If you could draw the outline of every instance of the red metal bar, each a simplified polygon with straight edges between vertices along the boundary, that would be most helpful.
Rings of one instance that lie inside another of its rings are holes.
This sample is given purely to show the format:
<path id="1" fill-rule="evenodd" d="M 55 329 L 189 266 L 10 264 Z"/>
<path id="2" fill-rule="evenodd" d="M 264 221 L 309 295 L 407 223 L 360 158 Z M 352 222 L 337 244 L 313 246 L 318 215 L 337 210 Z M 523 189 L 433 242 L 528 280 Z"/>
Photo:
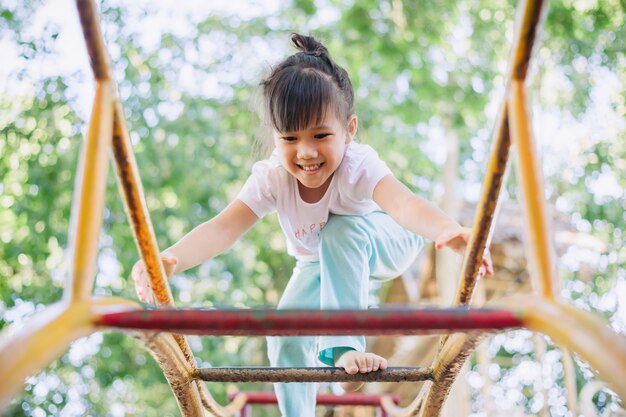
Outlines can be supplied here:
<path id="1" fill-rule="evenodd" d="M 403 309 L 344 310 L 274 310 L 252 309 L 213 310 L 185 309 L 163 309 L 115 312 L 101 314 L 96 320 L 96 325 L 110 327 L 162 331 L 184 334 L 205 335 L 246 335 L 250 336 L 273 335 L 370 335 L 435 334 L 459 332 L 509 329 L 523 326 L 521 313 L 513 310 L 452 308 L 444 309 Z"/>
<path id="2" fill-rule="evenodd" d="M 333 395 L 335 394 L 317 394 L 317 405 L 329 406 L 348 405 L 374 406 L 379 407 L 383 396 L 379 395 L 355 394 Z M 247 399 L 247 404 L 277 404 L 277 400 L 275 394 L 272 392 L 245 392 Z M 400 398 L 398 395 L 390 395 L 395 404 L 399 404 Z M 229 399 L 232 400 L 237 393 L 229 395 Z"/>

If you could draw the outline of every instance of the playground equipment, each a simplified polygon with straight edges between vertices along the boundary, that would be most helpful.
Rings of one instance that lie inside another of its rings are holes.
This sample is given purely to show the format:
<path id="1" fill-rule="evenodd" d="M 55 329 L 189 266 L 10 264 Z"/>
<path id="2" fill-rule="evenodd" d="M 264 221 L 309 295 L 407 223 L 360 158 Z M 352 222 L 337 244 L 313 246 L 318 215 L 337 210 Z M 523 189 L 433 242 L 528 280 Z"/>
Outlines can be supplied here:
<path id="1" fill-rule="evenodd" d="M 437 416 L 458 371 L 486 332 L 522 327 L 548 335 L 556 342 L 578 353 L 622 399 L 626 398 L 626 339 L 612 331 L 605 320 L 591 313 L 579 310 L 556 298 L 556 265 L 550 242 L 542 182 L 526 103 L 524 83 L 544 4 L 540 1 L 527 0 L 520 3 L 517 26 L 505 97 L 494 133 L 491 155 L 456 298 L 457 308 L 436 310 L 308 311 L 227 310 L 176 310 L 174 306 L 145 202 L 125 120 L 99 24 L 99 18 L 93 0 L 76 0 L 96 84 L 93 112 L 79 162 L 71 227 L 71 268 L 63 299 L 31 318 L 19 328 L 3 332 L 0 345 L 0 411 L 19 392 L 26 377 L 39 371 L 64 352 L 73 340 L 104 329 L 131 330 L 144 343 L 161 367 L 175 395 L 183 415 L 224 417 L 246 412 L 246 405 L 258 400 L 256 394 L 237 393 L 226 406 L 218 405 L 201 380 L 222 381 L 426 381 L 422 390 L 411 404 L 402 409 L 392 395 L 376 398 L 376 404 L 390 416 Z M 448 334 L 460 332 L 442 338 L 439 351 L 430 367 L 398 368 L 352 376 L 337 368 L 221 368 L 199 369 L 183 333 L 220 335 L 419 334 L 435 333 Z M 511 144 L 516 143 L 528 238 L 530 274 L 536 295 L 521 295 L 508 298 L 485 309 L 468 309 L 477 280 L 483 253 L 487 245 Z M 118 298 L 93 298 L 90 293 L 94 283 L 98 236 L 102 221 L 108 152 L 112 148 L 122 193 L 139 251 L 151 278 L 158 310 L 143 310 L 138 303 Z"/>

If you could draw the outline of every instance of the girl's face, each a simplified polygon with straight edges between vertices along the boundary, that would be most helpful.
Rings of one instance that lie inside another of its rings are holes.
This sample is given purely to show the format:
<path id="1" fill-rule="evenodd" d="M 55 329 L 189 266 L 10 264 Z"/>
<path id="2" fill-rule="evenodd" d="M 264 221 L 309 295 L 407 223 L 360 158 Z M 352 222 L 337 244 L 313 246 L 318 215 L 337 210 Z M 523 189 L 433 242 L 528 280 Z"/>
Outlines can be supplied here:
<path id="1" fill-rule="evenodd" d="M 302 186 L 312 189 L 320 188 L 327 183 L 341 163 L 346 145 L 352 141 L 357 129 L 357 120 L 356 115 L 352 115 L 347 124 L 342 124 L 333 112 L 328 112 L 319 126 L 310 126 L 303 130 L 291 132 L 282 132 L 274 131 L 274 140 L 280 156 L 281 162 L 285 169 L 299 181 Z"/>

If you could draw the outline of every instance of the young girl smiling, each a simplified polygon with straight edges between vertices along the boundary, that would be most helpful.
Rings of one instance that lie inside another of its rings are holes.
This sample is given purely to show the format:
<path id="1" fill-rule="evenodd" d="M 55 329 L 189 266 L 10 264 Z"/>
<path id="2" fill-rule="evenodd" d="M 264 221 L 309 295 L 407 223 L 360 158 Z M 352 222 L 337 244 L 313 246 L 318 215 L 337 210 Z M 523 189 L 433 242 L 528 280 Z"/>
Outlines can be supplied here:
<path id="1" fill-rule="evenodd" d="M 299 51 L 285 59 L 261 82 L 264 100 L 264 118 L 272 131 L 274 150 L 268 159 L 257 162 L 239 195 L 216 217 L 198 226 L 162 254 L 168 275 L 186 270 L 221 254 L 266 214 L 277 212 L 280 224 L 287 240 L 288 253 L 296 258 L 296 265 L 277 309 L 367 309 L 369 278 L 390 279 L 402 274 L 413 261 L 423 245 L 422 236 L 435 242 L 437 249 L 448 247 L 463 254 L 471 233 L 426 200 L 415 195 L 395 177 L 371 147 L 354 141 L 358 125 L 352 85 L 346 71 L 331 60 L 327 49 L 312 37 L 292 33 L 291 40 Z M 272 366 L 315 366 L 318 360 L 328 365 L 344 368 L 350 375 L 387 369 L 387 359 L 365 351 L 365 338 L 355 336 L 322 336 L 318 337 L 268 337 L 268 355 Z M 286 417 L 315 416 L 316 383 L 281 383 L 274 385 L 281 412 Z M 132 274 L 139 299 L 147 303 L 152 298 L 149 283 L 142 261 L 133 266 Z M 483 272 L 491 275 L 491 262 L 487 254 L 483 262 Z"/>

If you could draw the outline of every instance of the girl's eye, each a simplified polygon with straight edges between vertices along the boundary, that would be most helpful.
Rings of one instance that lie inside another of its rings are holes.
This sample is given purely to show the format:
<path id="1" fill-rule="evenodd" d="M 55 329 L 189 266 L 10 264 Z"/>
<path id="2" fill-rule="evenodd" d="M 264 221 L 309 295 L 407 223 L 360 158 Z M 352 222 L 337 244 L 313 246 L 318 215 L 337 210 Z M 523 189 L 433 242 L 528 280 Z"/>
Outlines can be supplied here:
<path id="1" fill-rule="evenodd" d="M 284 139 L 282 140 L 289 142 L 295 141 L 297 139 L 296 137 L 286 136 L 281 138 Z"/>
<path id="2" fill-rule="evenodd" d="M 322 139 L 328 136 L 330 136 L 330 133 L 320 133 L 322 134 L 318 134 L 314 135 L 314 138 L 318 139 Z"/>

